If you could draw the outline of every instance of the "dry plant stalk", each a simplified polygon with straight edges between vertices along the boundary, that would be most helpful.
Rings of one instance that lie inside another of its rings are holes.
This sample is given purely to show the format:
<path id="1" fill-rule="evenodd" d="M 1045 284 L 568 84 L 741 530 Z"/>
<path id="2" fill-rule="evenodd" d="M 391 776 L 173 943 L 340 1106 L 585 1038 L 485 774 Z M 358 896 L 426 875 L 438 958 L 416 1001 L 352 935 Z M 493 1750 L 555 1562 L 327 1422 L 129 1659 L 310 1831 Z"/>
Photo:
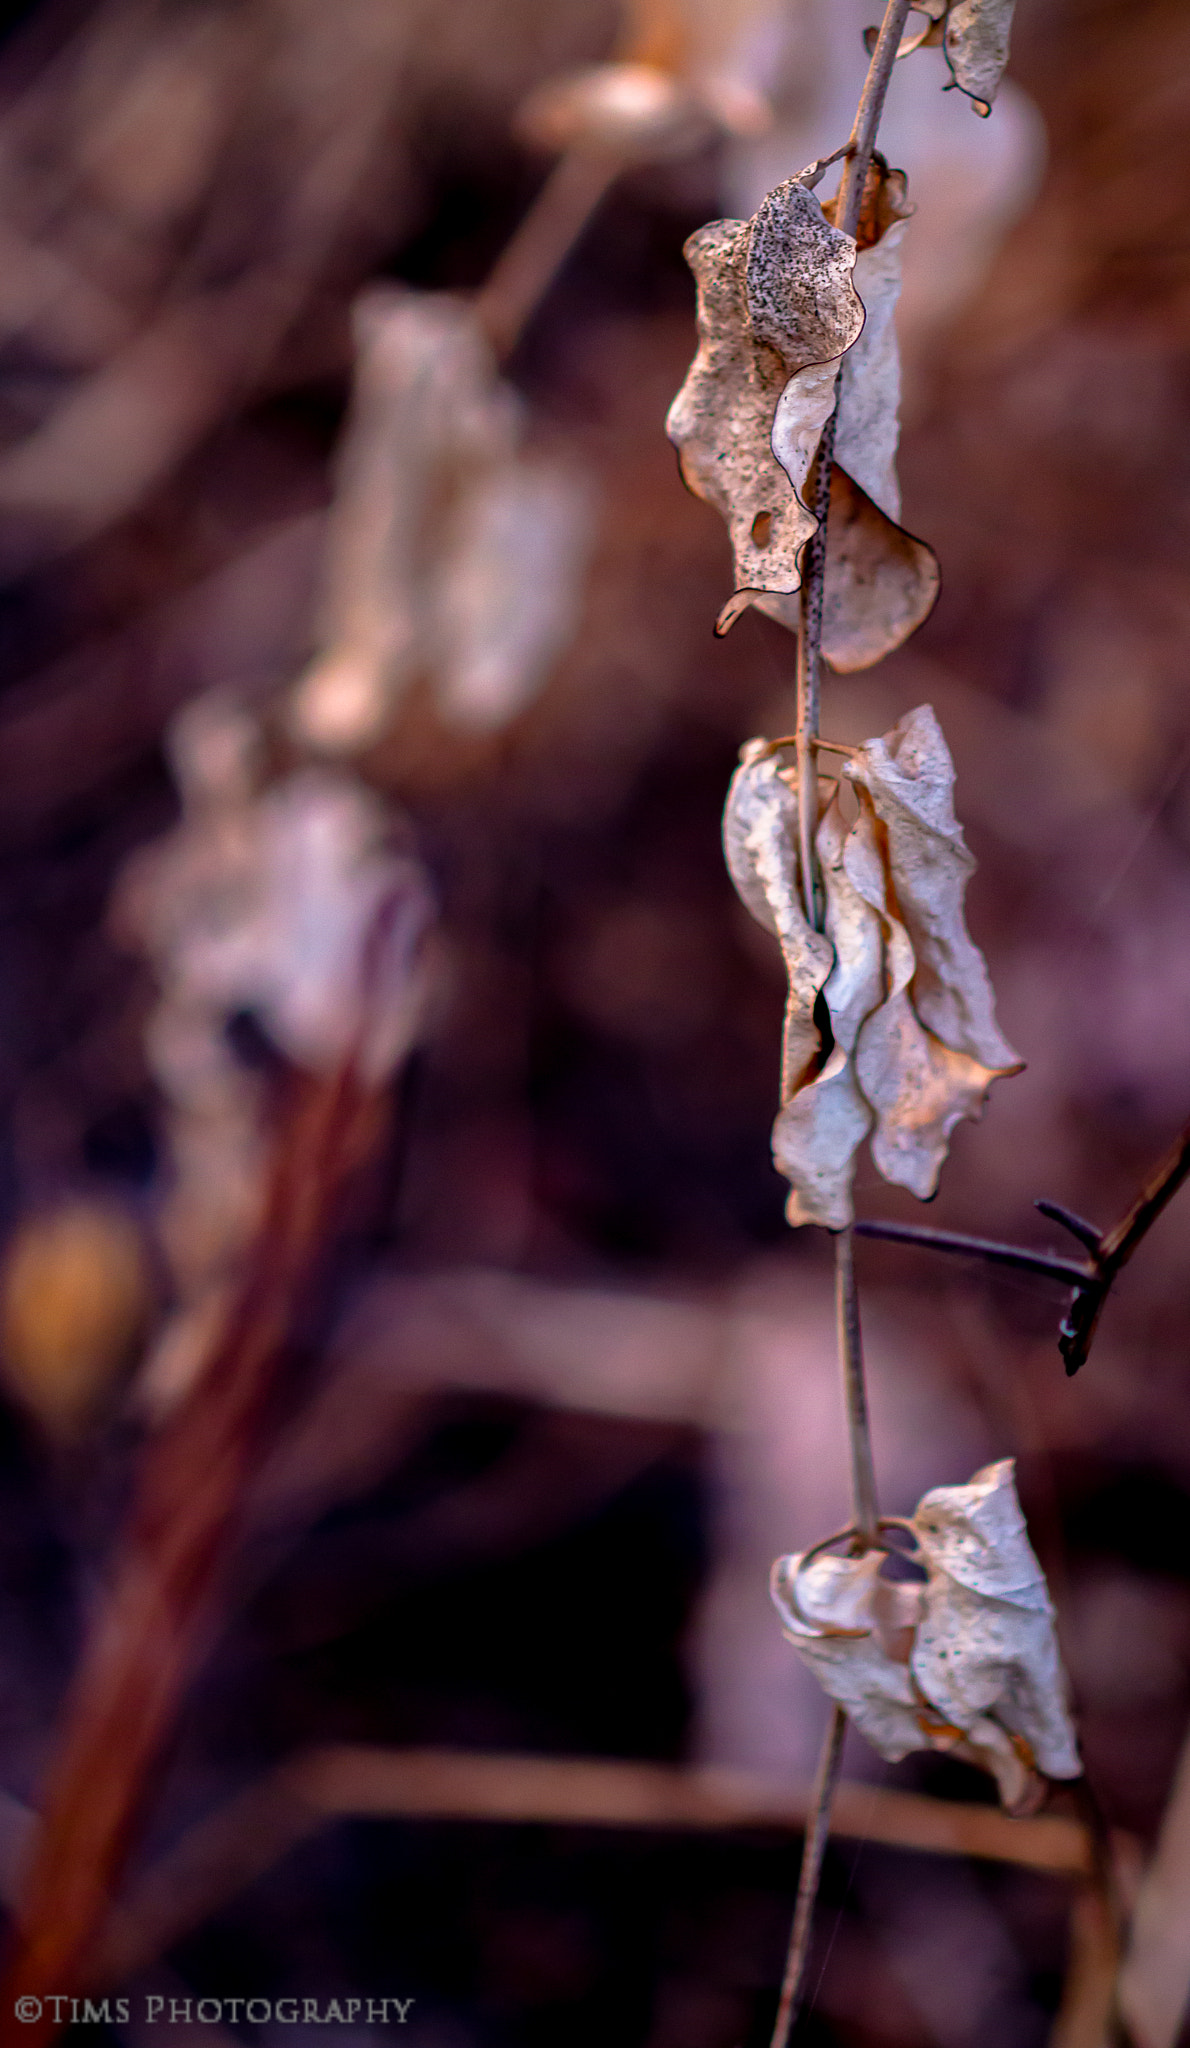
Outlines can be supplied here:
<path id="1" fill-rule="evenodd" d="M 266 1410 L 294 1313 L 333 1227 L 345 1184 L 374 1145 L 382 1126 L 383 1108 L 351 1056 L 331 1077 L 294 1076 L 279 1125 L 266 1211 L 224 1328 L 190 1394 L 146 1453 L 127 1532 L 65 1710 L 64 1732 L 18 1917 L 17 1943 L 0 1994 L 0 2040 L 46 2042 L 58 2031 L 48 2003 L 36 2024 L 17 2021 L 15 2000 L 80 1989 L 88 1980 L 88 1962 L 181 1699 L 218 1614 L 245 1481 L 257 1454 Z"/>

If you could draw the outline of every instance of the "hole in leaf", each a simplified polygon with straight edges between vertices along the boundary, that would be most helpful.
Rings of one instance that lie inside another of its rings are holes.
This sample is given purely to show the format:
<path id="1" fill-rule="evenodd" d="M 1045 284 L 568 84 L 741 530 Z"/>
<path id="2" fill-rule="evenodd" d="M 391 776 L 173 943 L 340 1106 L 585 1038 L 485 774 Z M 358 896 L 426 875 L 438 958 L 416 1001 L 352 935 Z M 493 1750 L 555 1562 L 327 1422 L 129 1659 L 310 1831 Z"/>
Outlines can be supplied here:
<path id="1" fill-rule="evenodd" d="M 771 539 L 773 516 L 769 510 L 763 510 L 757 513 L 752 523 L 751 532 L 752 541 L 759 548 L 765 548 Z"/>
<path id="2" fill-rule="evenodd" d="M 819 990 L 816 996 L 813 1011 L 813 1022 L 820 1035 L 821 1044 L 816 1063 L 816 1072 L 822 1072 L 834 1048 L 835 1041 L 829 1006 L 823 990 Z"/>
<path id="3" fill-rule="evenodd" d="M 903 1551 L 895 1550 L 887 1554 L 882 1561 L 878 1575 L 882 1579 L 896 1583 L 905 1582 L 925 1583 L 929 1575 L 916 1558 L 905 1555 Z"/>

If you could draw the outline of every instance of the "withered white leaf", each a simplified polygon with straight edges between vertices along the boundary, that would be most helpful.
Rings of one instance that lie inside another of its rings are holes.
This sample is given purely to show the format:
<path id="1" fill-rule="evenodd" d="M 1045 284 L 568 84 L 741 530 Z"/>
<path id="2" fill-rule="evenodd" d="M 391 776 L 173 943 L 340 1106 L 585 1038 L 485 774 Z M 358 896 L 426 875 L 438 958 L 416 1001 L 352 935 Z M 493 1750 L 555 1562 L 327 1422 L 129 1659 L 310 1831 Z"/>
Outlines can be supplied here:
<path id="1" fill-rule="evenodd" d="M 952 0 L 945 17 L 944 48 L 956 85 L 972 99 L 976 111 L 986 115 L 990 112 L 1008 59 L 1010 34 L 1015 0 Z"/>
<path id="2" fill-rule="evenodd" d="M 494 358 L 471 307 L 460 300 L 388 288 L 366 292 L 356 308 L 357 364 L 351 412 L 339 460 L 336 495 L 329 521 L 324 595 L 319 628 L 321 651 L 293 689 L 289 720 L 301 743 L 323 753 L 347 753 L 375 742 L 415 679 L 429 680 L 445 717 L 474 726 L 498 727 L 536 693 L 570 630 L 585 558 L 589 522 L 583 486 L 554 463 L 522 454 L 522 412 L 516 396 L 499 378 Z M 493 652 L 486 666 L 476 652 L 485 643 Z"/>
<path id="3" fill-rule="evenodd" d="M 741 766 L 733 779 L 724 814 L 724 849 L 733 882 L 750 912 L 779 939 L 789 981 L 781 1056 L 781 1105 L 773 1135 L 774 1158 L 794 1184 L 789 1201 L 790 1220 L 842 1226 L 850 1217 L 849 1192 L 855 1151 L 871 1119 L 858 1101 L 845 1063 L 842 1075 L 820 1073 L 822 1045 L 814 1008 L 832 972 L 832 939 L 812 929 L 804 914 L 797 847 L 796 798 L 785 777 L 785 763 L 762 741 L 752 741 L 743 749 Z"/>
<path id="4" fill-rule="evenodd" d="M 794 1226 L 812 1221 L 837 1230 L 852 1220 L 851 1188 L 858 1147 L 870 1133 L 873 1160 L 883 1177 L 925 1199 L 934 1192 L 955 1123 L 979 1115 L 990 1081 L 1022 1065 L 997 1028 L 986 967 L 963 921 L 963 895 L 974 864 L 953 813 L 953 766 L 932 710 L 921 706 L 884 737 L 855 750 L 843 768 L 858 794 L 858 816 L 847 825 L 836 797 L 825 809 L 816 840 L 825 896 L 825 936 L 811 930 L 803 914 L 798 859 L 798 805 L 787 751 L 753 741 L 745 749 L 725 805 L 724 838 L 729 870 L 748 909 L 779 936 L 790 982 L 779 1110 L 773 1133 L 774 1162 L 792 1185 L 786 1213 Z M 830 1020 L 830 1042 L 824 1043 L 814 1012 L 820 991 Z"/>
<path id="5" fill-rule="evenodd" d="M 1043 1789 L 1037 1773 L 1062 1780 L 1079 1776 L 1081 1769 L 1044 1575 L 1032 1550 L 1016 1493 L 1012 1459 L 981 1469 L 968 1484 L 934 1489 L 925 1495 L 907 1526 L 925 1580 L 895 1583 L 881 1577 L 882 1553 L 872 1549 L 859 1556 L 803 1553 L 778 1560 L 772 1573 L 773 1596 L 787 1634 L 823 1685 L 880 1753 L 893 1762 L 922 1747 L 950 1751 L 992 1773 L 1009 1811 L 1030 1811 Z"/>
<path id="6" fill-rule="evenodd" d="M 161 842 L 141 850 L 123 876 L 115 913 L 126 938 L 149 955 L 160 994 L 146 1029 L 146 1053 L 166 1103 L 170 1170 L 157 1228 L 173 1281 L 176 1302 L 147 1359 L 138 1398 L 157 1413 L 177 1400 L 206 1355 L 244 1249 L 266 1205 L 270 1151 L 269 1089 L 260 1068 L 237 1055 L 227 1026 L 237 1017 L 251 1016 L 275 1050 L 300 1067 L 325 1074 L 350 1057 L 377 1086 L 394 1070 L 417 1036 L 431 981 L 425 940 L 433 906 L 426 874 L 405 844 L 401 818 L 355 776 L 327 766 L 301 769 L 267 785 L 260 721 L 242 704 L 213 693 L 194 701 L 172 722 L 167 741 L 183 804 L 181 820 Z"/>
<path id="7" fill-rule="evenodd" d="M 229 1057 L 224 1026 L 239 1012 L 255 1015 L 281 1053 L 313 1071 L 329 1069 L 353 1051 L 370 1079 L 377 1082 L 398 1063 L 413 1041 L 428 991 L 423 943 L 433 908 L 428 881 L 419 861 L 401 845 L 401 821 L 353 774 L 327 766 L 302 768 L 261 789 L 256 780 L 252 721 L 240 707 L 199 700 L 178 722 L 173 751 L 184 767 L 185 814 L 173 832 L 141 855 L 126 890 L 125 922 L 152 958 L 164 995 L 153 1030 L 165 1029 L 173 1058 L 161 1077 L 171 1096 L 202 1100 L 245 1070 Z"/>
<path id="8" fill-rule="evenodd" d="M 699 352 L 671 411 L 668 430 L 680 449 L 687 485 L 724 513 L 732 542 L 737 592 L 720 614 L 717 631 L 724 631 L 749 603 L 796 631 L 801 552 L 816 523 L 800 497 L 835 397 L 836 371 L 841 357 L 822 644 L 826 661 L 842 672 L 869 666 L 907 638 L 928 614 L 938 591 L 937 565 L 930 549 L 900 529 L 896 464 L 900 372 L 893 317 L 901 278 L 900 244 L 908 214 L 903 173 L 881 171 L 876 240 L 856 253 L 850 237 L 823 245 L 821 235 L 838 233 L 796 180 L 775 190 L 750 223 L 716 223 L 690 239 L 686 254 L 699 283 Z M 790 315 L 789 303 L 810 286 L 818 308 L 834 300 L 834 320 L 828 324 Z M 778 358 L 788 377 L 774 403 Z M 785 473 L 787 491 L 773 475 L 773 457 Z"/>
<path id="9" fill-rule="evenodd" d="M 685 253 L 698 285 L 698 351 L 667 418 L 667 432 L 679 449 L 682 473 L 690 489 L 720 510 L 727 523 L 733 552 L 737 593 L 720 614 L 719 629 L 724 631 L 742 609 L 764 594 L 790 595 L 800 588 L 799 556 L 816 525 L 799 496 L 833 405 L 839 356 L 855 341 L 863 325 L 863 309 L 851 282 L 856 244 L 828 223 L 814 194 L 793 179 L 771 193 L 751 221 L 713 222 L 688 239 Z"/>

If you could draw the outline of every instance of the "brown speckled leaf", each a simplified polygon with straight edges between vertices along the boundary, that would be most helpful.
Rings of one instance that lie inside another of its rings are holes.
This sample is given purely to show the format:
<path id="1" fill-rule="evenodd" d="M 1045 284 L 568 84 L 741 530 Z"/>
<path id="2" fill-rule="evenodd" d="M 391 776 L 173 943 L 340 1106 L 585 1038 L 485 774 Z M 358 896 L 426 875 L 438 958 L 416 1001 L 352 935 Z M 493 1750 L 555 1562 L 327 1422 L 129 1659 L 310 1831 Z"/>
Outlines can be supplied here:
<path id="1" fill-rule="evenodd" d="M 856 245 L 827 223 L 815 195 L 792 179 L 769 195 L 751 222 L 713 222 L 690 238 L 685 252 L 698 284 L 698 352 L 668 416 L 667 431 L 679 449 L 683 476 L 690 489 L 717 508 L 727 520 L 735 564 L 736 596 L 720 615 L 720 631 L 761 594 L 793 594 L 800 586 L 799 556 L 816 525 L 799 496 L 833 402 L 838 359 L 860 333 L 864 312 L 850 281 Z"/>
<path id="2" fill-rule="evenodd" d="M 670 413 L 669 432 L 681 450 L 683 474 L 690 488 L 720 509 L 729 525 L 737 590 L 718 618 L 722 633 L 750 603 L 796 631 L 801 552 L 815 525 L 801 497 L 841 376 L 823 622 L 823 654 L 831 666 L 846 673 L 871 665 L 904 641 L 928 615 L 937 594 L 938 571 L 931 549 L 902 530 L 895 464 L 900 378 L 894 318 L 901 277 L 901 242 L 909 214 L 903 174 L 880 165 L 874 183 L 871 244 L 859 248 L 837 233 L 812 195 L 794 181 L 771 193 L 750 223 L 715 223 L 690 239 L 686 252 L 700 284 L 698 355 Z M 865 318 L 857 334 L 857 293 Z"/>

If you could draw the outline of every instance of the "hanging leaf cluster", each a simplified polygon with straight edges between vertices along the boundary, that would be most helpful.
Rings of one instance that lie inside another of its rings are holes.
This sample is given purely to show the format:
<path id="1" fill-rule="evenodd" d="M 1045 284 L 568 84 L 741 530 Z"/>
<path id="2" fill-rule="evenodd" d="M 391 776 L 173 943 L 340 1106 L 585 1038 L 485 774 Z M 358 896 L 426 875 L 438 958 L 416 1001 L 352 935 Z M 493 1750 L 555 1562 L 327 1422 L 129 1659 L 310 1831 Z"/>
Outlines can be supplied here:
<path id="1" fill-rule="evenodd" d="M 732 545 L 736 590 L 717 621 L 721 633 L 751 604 L 796 630 L 803 549 L 817 527 L 805 493 L 824 427 L 840 395 L 840 425 L 832 471 L 822 648 L 829 665 L 843 672 L 866 668 L 902 643 L 928 615 L 939 584 L 932 550 L 903 530 L 895 469 L 900 379 L 893 315 L 900 288 L 902 235 L 909 214 L 903 174 L 878 167 L 861 245 L 835 228 L 812 191 L 796 178 L 776 188 L 749 221 L 712 222 L 689 239 L 685 252 L 698 284 L 698 351 L 666 421 L 687 485 L 724 515 Z"/>
<path id="2" fill-rule="evenodd" d="M 810 926 L 798 854 L 798 800 L 788 747 L 750 741 L 730 789 L 724 817 L 724 845 L 731 876 L 746 907 L 780 941 L 789 981 L 782 1054 L 781 1105 L 773 1131 L 774 1162 L 791 1183 L 788 1220 L 842 1229 L 852 1220 L 852 1186 L 857 1150 L 870 1137 L 873 1161 L 884 1178 L 926 1200 L 935 1190 L 951 1132 L 959 1119 L 979 1116 L 989 1083 L 1023 1064 L 998 1030 L 985 963 L 966 930 L 962 901 L 974 864 L 953 811 L 953 764 L 933 711 L 924 705 L 846 758 L 840 779 L 853 791 L 857 815 L 848 820 L 839 788 L 826 807 L 815 838 L 825 897 L 825 931 Z"/>
<path id="3" fill-rule="evenodd" d="M 888 1548 L 871 1548 L 858 1555 L 842 1555 L 825 1547 L 777 1560 L 771 1587 L 785 1632 L 822 1685 L 882 1756 L 893 1762 L 920 1748 L 949 1752 L 993 1775 L 1005 1807 L 1014 1814 L 1034 1810 L 1045 1794 L 1044 1778 L 1071 1779 L 1082 1773 L 1045 1579 L 1029 1541 L 1015 1488 L 1013 1460 L 1006 1459 L 980 1470 L 968 1484 L 935 1488 L 924 1496 L 912 1518 L 902 1523 L 922 1575 L 917 1582 L 882 1577 Z"/>

